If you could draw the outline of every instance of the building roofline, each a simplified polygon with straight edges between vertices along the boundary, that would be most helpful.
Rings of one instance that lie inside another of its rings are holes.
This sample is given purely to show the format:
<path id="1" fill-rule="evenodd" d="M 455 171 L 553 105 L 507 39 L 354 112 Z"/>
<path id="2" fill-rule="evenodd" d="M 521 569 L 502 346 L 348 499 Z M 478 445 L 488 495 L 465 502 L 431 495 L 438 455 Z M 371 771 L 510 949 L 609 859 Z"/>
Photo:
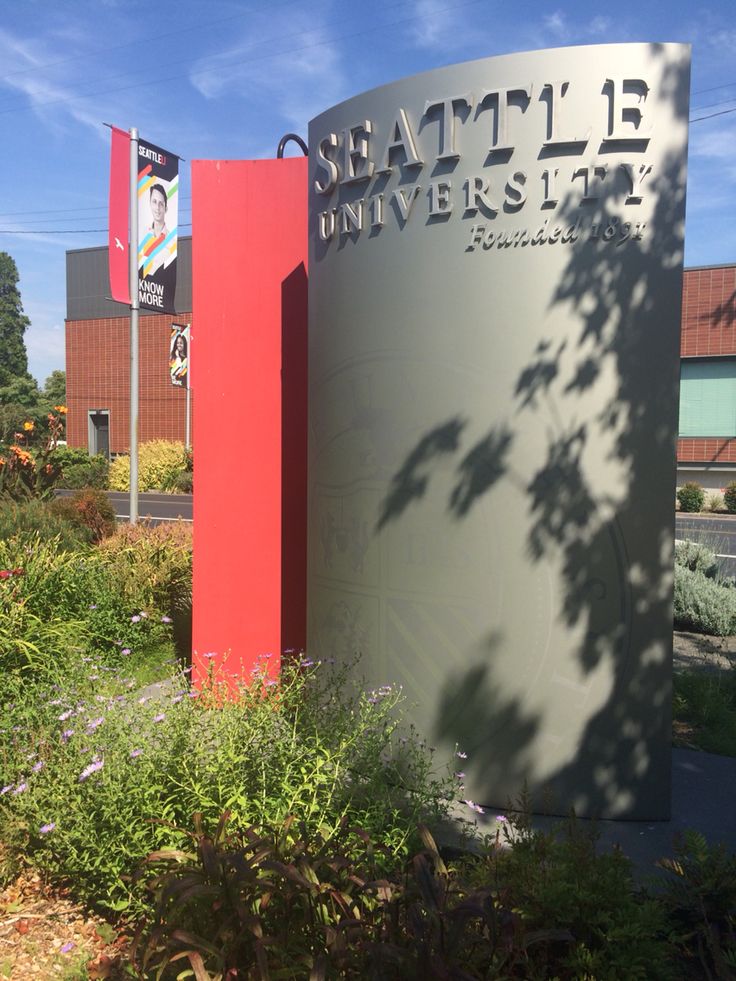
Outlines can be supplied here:
<path id="1" fill-rule="evenodd" d="M 76 254 L 95 251 L 107 250 L 109 246 L 106 244 L 100 245 L 69 249 L 66 250 L 66 254 Z M 179 241 L 188 240 L 192 240 L 192 234 L 188 235 L 179 235 L 178 237 Z"/>
<path id="2" fill-rule="evenodd" d="M 732 268 L 736 267 L 736 261 L 717 264 L 708 264 L 697 266 L 684 266 L 684 272 L 695 271 L 700 271 L 710 269 L 715 269 Z"/>

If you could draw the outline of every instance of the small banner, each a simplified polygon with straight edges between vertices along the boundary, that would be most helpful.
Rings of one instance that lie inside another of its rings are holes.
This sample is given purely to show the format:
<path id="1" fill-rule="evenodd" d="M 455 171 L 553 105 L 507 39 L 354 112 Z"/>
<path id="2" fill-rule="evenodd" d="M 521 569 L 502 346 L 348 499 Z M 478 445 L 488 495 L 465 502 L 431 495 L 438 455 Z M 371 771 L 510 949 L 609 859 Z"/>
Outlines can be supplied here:
<path id="1" fill-rule="evenodd" d="M 175 313 L 174 299 L 176 284 L 178 205 L 178 157 L 140 139 L 138 150 L 138 224 L 139 232 L 138 255 L 139 308 L 162 312 Z"/>
<path id="2" fill-rule="evenodd" d="M 189 325 L 179 324 L 171 324 L 171 330 L 169 364 L 170 377 L 172 385 L 185 388 L 190 388 L 190 330 Z"/>
<path id="3" fill-rule="evenodd" d="M 112 299 L 130 305 L 129 230 L 130 164 L 130 137 L 128 133 L 115 127 L 111 127 L 112 135 L 109 196 L 109 214 L 108 219 L 109 237 L 108 246 L 110 287 Z"/>

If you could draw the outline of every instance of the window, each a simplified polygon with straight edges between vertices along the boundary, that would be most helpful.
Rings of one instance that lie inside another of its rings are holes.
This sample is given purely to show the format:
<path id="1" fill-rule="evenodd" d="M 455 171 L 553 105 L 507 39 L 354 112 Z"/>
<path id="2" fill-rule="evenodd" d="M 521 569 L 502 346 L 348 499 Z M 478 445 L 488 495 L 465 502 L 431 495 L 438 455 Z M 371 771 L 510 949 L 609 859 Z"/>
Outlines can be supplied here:
<path id="1" fill-rule="evenodd" d="M 680 406 L 679 413 L 679 436 L 684 437 L 736 437 L 736 359 L 682 360 L 681 365 Z"/>

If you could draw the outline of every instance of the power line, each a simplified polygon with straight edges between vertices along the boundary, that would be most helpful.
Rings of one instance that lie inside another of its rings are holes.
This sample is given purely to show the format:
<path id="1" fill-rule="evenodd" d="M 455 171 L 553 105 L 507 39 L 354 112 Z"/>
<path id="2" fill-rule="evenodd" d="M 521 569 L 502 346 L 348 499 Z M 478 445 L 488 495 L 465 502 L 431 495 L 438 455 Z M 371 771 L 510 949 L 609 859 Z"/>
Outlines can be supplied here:
<path id="1" fill-rule="evenodd" d="M 84 211 L 96 211 L 104 213 L 98 216 L 90 216 L 90 220 L 99 217 L 103 217 L 107 210 L 107 206 L 101 204 L 100 206 L 76 208 L 60 209 L 24 210 L 12 212 L 0 212 L 0 218 L 4 218 L 22 215 L 39 215 L 62 214 L 66 213 L 75 216 Z M 191 201 L 191 197 L 180 197 L 181 204 L 188 203 Z M 52 221 L 57 219 L 48 219 Z"/>
<path id="2" fill-rule="evenodd" d="M 721 111 L 716 113 L 712 113 L 705 116 L 697 117 L 689 121 L 692 123 L 713 118 L 717 116 L 720 116 L 731 113 L 736 112 L 736 107 Z"/>
<path id="3" fill-rule="evenodd" d="M 725 88 L 736 86 L 736 82 L 732 82 L 730 83 L 726 83 L 708 88 L 695 91 L 691 94 L 696 95 L 705 94 L 712 91 L 716 91 L 720 89 Z"/>
<path id="4" fill-rule="evenodd" d="M 418 14 L 395 21 L 383 23 L 367 29 L 343 34 L 284 50 L 253 57 L 240 58 L 231 62 L 222 62 L 209 68 L 203 68 L 196 70 L 199 75 L 217 72 L 244 64 L 292 54 L 324 46 L 335 42 L 372 34 L 381 29 L 400 26 L 418 20 L 422 15 Z M 174 81 L 191 77 L 189 72 L 158 78 L 151 78 L 124 86 L 119 86 L 51 100 L 44 102 L 35 102 L 30 105 L 14 105 L 0 109 L 0 114 L 5 114 L 56 105 L 107 94 Z M 473 5 L 484 2 L 486 0 L 466 0 L 464 2 L 435 10 L 435 14 L 458 10 Z M 281 40 L 285 37 L 295 37 L 302 36 L 308 32 L 302 31 L 291 35 L 281 36 L 254 43 L 251 48 Z M 110 78 L 129 77 L 132 72 Z"/>

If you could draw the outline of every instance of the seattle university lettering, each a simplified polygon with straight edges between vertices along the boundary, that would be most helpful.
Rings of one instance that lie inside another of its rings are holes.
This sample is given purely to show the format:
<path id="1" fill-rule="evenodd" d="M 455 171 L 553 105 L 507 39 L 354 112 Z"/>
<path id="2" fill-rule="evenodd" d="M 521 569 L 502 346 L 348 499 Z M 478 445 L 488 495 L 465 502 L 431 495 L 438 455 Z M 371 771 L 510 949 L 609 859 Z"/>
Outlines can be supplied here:
<path id="1" fill-rule="evenodd" d="M 501 215 L 523 217 L 531 211 L 554 211 L 564 199 L 569 208 L 571 197 L 582 207 L 595 205 L 604 195 L 614 195 L 627 208 L 640 205 L 654 176 L 654 165 L 644 158 L 653 134 L 646 106 L 651 87 L 645 78 L 602 77 L 592 85 L 599 116 L 581 128 L 568 108 L 572 91 L 568 81 L 517 84 L 427 100 L 420 116 L 413 120 L 408 109 L 399 106 L 383 129 L 374 119 L 361 119 L 316 141 L 313 191 L 322 198 L 338 197 L 337 203 L 317 213 L 317 235 L 326 244 L 336 237 L 355 236 L 368 229 L 375 234 L 390 220 L 400 229 L 419 212 L 436 221 L 456 216 L 473 219 L 473 229 L 466 252 L 495 239 L 488 230 Z M 610 233 L 582 224 L 575 235 L 554 234 L 536 238 L 549 244 L 573 242 L 581 235 L 604 242 L 641 239 L 646 223 L 626 220 Z M 484 156 L 471 163 L 472 173 L 455 176 L 455 168 L 462 159 L 470 127 L 485 127 Z M 535 222 L 529 227 L 518 227 L 503 235 L 505 245 L 515 236 L 517 244 L 535 243 Z M 398 168 L 404 179 L 402 186 L 386 193 L 385 183 Z M 523 166 L 514 165 L 514 156 L 522 135 L 527 147 Z M 529 138 L 536 144 L 538 167 L 529 166 Z M 348 199 L 344 190 L 364 186 L 366 194 Z M 452 173 L 437 179 L 437 169 Z"/>

